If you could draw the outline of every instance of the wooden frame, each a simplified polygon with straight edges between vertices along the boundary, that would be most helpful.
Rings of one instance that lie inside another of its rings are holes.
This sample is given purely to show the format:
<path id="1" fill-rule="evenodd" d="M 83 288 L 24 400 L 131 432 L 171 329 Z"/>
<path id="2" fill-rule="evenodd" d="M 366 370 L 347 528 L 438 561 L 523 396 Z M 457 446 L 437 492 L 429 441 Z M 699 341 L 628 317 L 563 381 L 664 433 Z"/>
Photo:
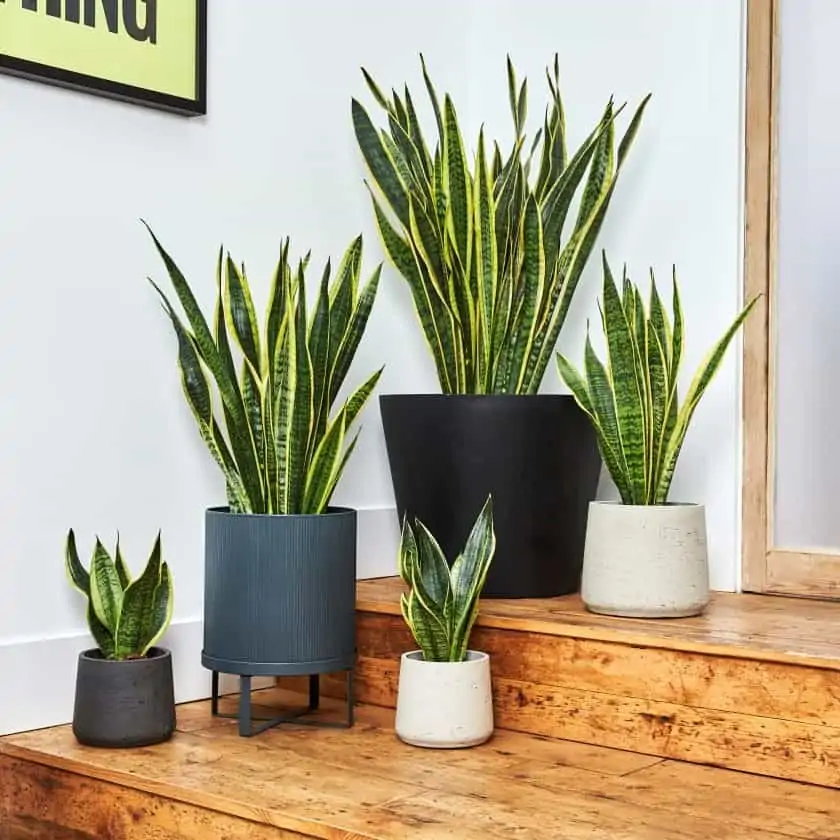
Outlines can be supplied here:
<path id="1" fill-rule="evenodd" d="M 206 115 L 207 87 L 207 0 L 194 0 L 196 13 L 195 50 L 195 91 L 190 97 L 174 95 L 102 77 L 69 70 L 61 67 L 0 52 L 0 72 L 29 79 L 163 110 L 187 116 Z M 41 6 L 38 0 L 0 0 L 0 3 L 19 3 L 27 12 L 64 20 L 76 25 L 86 23 L 85 16 L 91 12 L 91 21 L 86 25 L 93 26 L 93 12 L 97 10 L 96 1 L 66 0 L 63 6 L 60 0 L 41 0 Z M 113 0 L 111 9 L 115 17 L 112 31 L 116 32 L 119 7 Z"/>
<path id="2" fill-rule="evenodd" d="M 765 297 L 745 324 L 743 359 L 743 417 L 744 439 L 742 509 L 742 587 L 747 591 L 824 598 L 840 598 L 840 551 L 836 554 L 776 549 L 773 541 L 774 455 L 773 441 L 774 429 L 774 356 L 772 348 L 777 227 L 777 137 L 779 54 L 779 0 L 747 0 L 747 24 L 745 159 L 745 298 L 761 293 Z"/>

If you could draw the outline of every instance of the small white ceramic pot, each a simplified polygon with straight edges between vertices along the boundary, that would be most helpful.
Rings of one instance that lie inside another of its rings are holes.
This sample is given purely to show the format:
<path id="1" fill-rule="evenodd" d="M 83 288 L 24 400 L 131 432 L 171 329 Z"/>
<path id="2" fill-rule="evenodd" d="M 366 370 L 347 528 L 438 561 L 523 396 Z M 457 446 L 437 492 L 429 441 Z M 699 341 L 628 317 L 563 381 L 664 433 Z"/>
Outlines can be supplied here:
<path id="1" fill-rule="evenodd" d="M 401 655 L 395 726 L 397 736 L 403 741 L 414 746 L 432 748 L 461 748 L 474 746 L 486 742 L 493 733 L 494 723 L 489 654 L 469 651 L 465 660 L 460 662 L 427 662 L 420 651 L 412 651 Z"/>
<path id="2" fill-rule="evenodd" d="M 671 504 L 659 506 L 641 506 L 595 501 L 589 506 L 582 576 L 581 597 L 586 607 L 592 612 L 618 616 L 646 618 L 673 618 L 697 615 L 703 612 L 710 599 L 705 514 L 703 505 Z"/>

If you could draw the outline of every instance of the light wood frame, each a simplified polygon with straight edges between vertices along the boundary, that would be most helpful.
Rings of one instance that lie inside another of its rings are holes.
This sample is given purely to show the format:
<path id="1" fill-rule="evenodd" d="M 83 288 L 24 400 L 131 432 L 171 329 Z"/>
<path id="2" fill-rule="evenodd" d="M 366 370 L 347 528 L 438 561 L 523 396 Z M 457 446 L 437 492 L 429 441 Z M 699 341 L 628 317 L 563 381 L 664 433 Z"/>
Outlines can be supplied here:
<path id="1" fill-rule="evenodd" d="M 745 298 L 761 293 L 764 297 L 745 324 L 743 358 L 743 421 L 744 435 L 742 508 L 743 526 L 742 551 L 742 587 L 747 591 L 821 598 L 840 598 L 840 554 L 775 549 L 773 538 L 774 462 L 773 430 L 774 414 L 774 355 L 772 349 L 777 228 L 777 167 L 779 40 L 779 0 L 747 0 L 746 112 L 745 141 Z"/>

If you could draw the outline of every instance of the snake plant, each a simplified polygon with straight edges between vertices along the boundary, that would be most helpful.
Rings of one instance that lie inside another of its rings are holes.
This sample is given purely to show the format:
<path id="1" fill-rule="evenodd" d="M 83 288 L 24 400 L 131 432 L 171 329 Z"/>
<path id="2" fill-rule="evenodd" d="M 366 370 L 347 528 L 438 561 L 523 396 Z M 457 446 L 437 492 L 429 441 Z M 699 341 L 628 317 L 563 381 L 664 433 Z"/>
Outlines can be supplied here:
<path id="1" fill-rule="evenodd" d="M 176 333 L 183 390 L 204 442 L 225 477 L 230 511 L 241 514 L 317 514 L 325 511 L 360 434 L 349 439 L 350 428 L 373 391 L 382 372 L 381 367 L 345 399 L 336 413 L 332 411 L 364 332 L 376 296 L 381 266 L 377 267 L 369 281 L 359 290 L 363 243 L 360 235 L 348 248 L 332 281 L 329 259 L 322 274 L 313 310 L 308 313 L 305 275 L 309 260 L 308 253 L 293 272 L 289 259 L 289 238 L 283 244 L 271 287 L 262 331 L 258 322 L 246 270 L 220 249 L 217 270 L 217 290 L 212 332 L 183 274 L 149 229 L 186 316 L 190 328 L 179 317 L 164 292 L 150 279 L 162 300 Z M 208 372 L 215 383 L 223 421 L 213 404 Z M 231 336 L 241 355 L 239 375 L 233 355 Z"/>
<path id="2" fill-rule="evenodd" d="M 470 634 L 479 611 L 479 597 L 495 552 L 496 540 L 493 525 L 492 498 L 488 497 L 473 526 L 464 548 L 450 568 L 436 539 L 420 521 L 416 520 L 414 530 L 406 518 L 403 525 L 399 556 L 399 574 L 410 590 L 401 596 L 402 615 L 426 661 L 462 661 L 466 657 Z"/>
<path id="3" fill-rule="evenodd" d="M 72 528 L 67 535 L 65 554 L 65 569 L 71 584 L 88 598 L 87 619 L 90 631 L 104 658 L 116 660 L 136 659 L 146 656 L 162 637 L 171 622 L 174 602 L 172 577 L 167 563 L 162 560 L 160 533 L 158 535 L 145 568 L 137 578 L 133 578 L 122 555 L 118 536 L 113 558 L 97 537 L 88 571 L 81 565 Z"/>
<path id="4" fill-rule="evenodd" d="M 580 406 L 589 417 L 595 429 L 602 457 L 625 504 L 640 505 L 665 505 L 667 501 L 676 464 L 693 413 L 720 365 L 731 341 L 757 301 L 757 296 L 745 306 L 699 366 L 680 405 L 677 382 L 686 338 L 675 267 L 673 271 L 672 322 L 657 291 L 654 273 L 651 268 L 649 304 L 645 306 L 639 289 L 630 281 L 625 266 L 621 292 L 616 286 L 605 254 L 603 260 L 603 294 L 599 305 L 607 349 L 607 365 L 600 361 L 587 334 L 584 353 L 584 373 L 577 371 L 562 354 L 557 354 L 558 370 Z"/>
<path id="5" fill-rule="evenodd" d="M 609 100 L 600 120 L 574 154 L 568 155 L 557 57 L 547 75 L 550 99 L 542 125 L 526 153 L 527 79 L 518 87 L 514 66 L 507 60 L 509 102 L 514 124 L 513 145 L 504 157 L 497 142 L 490 145 L 481 127 L 473 161 L 470 165 L 456 108 L 448 93 L 441 103 L 421 55 L 423 77 L 438 129 L 433 150 L 426 142 L 408 86 L 388 99 L 365 69 L 361 70 L 374 99 L 384 112 L 387 128 L 378 129 L 359 100 L 352 99 L 352 117 L 357 141 L 376 189 L 370 189 L 376 222 L 387 255 L 409 285 L 419 321 L 434 360 L 443 393 L 535 394 L 540 387 L 577 285 L 602 224 L 621 170 L 640 124 L 649 96 L 641 102 L 615 152 L 615 119 L 621 110 Z M 575 195 L 579 194 L 579 206 L 570 230 L 563 232 Z"/>

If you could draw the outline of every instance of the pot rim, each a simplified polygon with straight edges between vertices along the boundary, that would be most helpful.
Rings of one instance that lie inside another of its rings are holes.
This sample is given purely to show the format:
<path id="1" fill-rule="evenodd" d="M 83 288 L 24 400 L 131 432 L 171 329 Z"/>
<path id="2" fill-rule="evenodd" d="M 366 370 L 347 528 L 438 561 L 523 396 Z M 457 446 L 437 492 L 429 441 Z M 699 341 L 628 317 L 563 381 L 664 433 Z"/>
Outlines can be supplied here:
<path id="1" fill-rule="evenodd" d="M 405 652 L 401 656 L 401 660 L 419 663 L 423 665 L 442 666 L 449 666 L 453 667 L 471 665 L 481 662 L 489 661 L 490 657 L 488 653 L 471 649 L 467 650 L 467 659 L 459 661 L 428 661 L 423 658 L 423 654 L 421 650 L 417 649 Z"/>
<path id="2" fill-rule="evenodd" d="M 280 521 L 320 519 L 329 519 L 348 516 L 356 517 L 358 513 L 356 508 L 340 506 L 329 506 L 325 512 L 317 514 L 275 514 L 253 513 L 232 513 L 228 505 L 208 506 L 205 512 L 215 516 L 260 519 L 272 519 Z"/>
<path id="3" fill-rule="evenodd" d="M 112 666 L 121 666 L 123 667 L 139 663 L 147 663 L 151 661 L 158 661 L 173 658 L 170 649 L 155 645 L 150 649 L 150 653 L 146 656 L 140 658 L 119 660 L 113 659 L 107 659 L 102 656 L 100 648 L 96 647 L 83 650 L 79 654 L 79 659 L 94 662 L 102 663 Z"/>
<path id="4" fill-rule="evenodd" d="M 620 508 L 631 510 L 656 510 L 660 511 L 682 509 L 701 509 L 705 507 L 704 503 L 688 502 L 667 502 L 662 505 L 644 505 L 626 504 L 620 501 L 614 500 L 590 500 L 590 506 L 598 506 Z"/>
<path id="5" fill-rule="evenodd" d="M 408 392 L 404 393 L 398 393 L 380 394 L 378 398 L 380 402 L 401 399 L 405 400 L 465 401 L 483 401 L 487 400 L 508 401 L 529 401 L 554 402 L 574 400 L 573 395 L 568 394 L 446 394 L 438 392 L 430 393 L 421 393 Z"/>

